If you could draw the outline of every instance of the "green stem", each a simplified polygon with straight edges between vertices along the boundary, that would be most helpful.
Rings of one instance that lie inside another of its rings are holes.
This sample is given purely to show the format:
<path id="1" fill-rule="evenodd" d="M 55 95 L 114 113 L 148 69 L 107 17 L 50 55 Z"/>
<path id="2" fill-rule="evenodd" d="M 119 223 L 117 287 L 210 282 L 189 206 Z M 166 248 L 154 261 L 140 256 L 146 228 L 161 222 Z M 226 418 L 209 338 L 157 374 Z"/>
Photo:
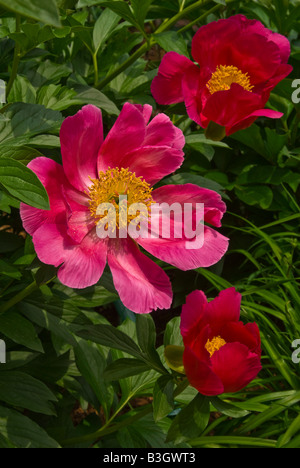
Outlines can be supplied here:
<path id="1" fill-rule="evenodd" d="M 106 76 L 103 80 L 98 83 L 96 87 L 100 90 L 104 88 L 110 81 L 116 77 L 125 70 L 131 65 L 140 57 L 145 53 L 156 43 L 155 36 L 157 34 L 159 34 L 167 30 L 173 26 L 177 21 L 191 12 L 196 8 L 204 6 L 211 1 L 209 0 L 204 1 L 203 0 L 195 2 L 193 5 L 191 5 L 180 11 L 172 18 L 162 23 L 149 40 L 142 44 L 129 58 L 113 71 Z M 205 14 L 201 16 L 204 18 Z"/>
<path id="2" fill-rule="evenodd" d="M 97 51 L 93 53 L 92 54 L 93 63 L 94 69 L 94 86 L 96 86 L 98 82 L 99 73 L 98 70 L 98 64 L 97 55 Z"/>
<path id="3" fill-rule="evenodd" d="M 136 60 L 149 50 L 150 46 L 151 47 L 149 43 L 145 42 L 139 49 L 124 62 L 122 64 L 109 74 L 101 81 L 96 85 L 96 88 L 100 90 L 105 87 L 108 83 L 120 74 L 136 61 Z"/>
<path id="4" fill-rule="evenodd" d="M 12 88 L 15 79 L 17 75 L 18 67 L 20 61 L 21 55 L 20 50 L 20 46 L 18 42 L 16 42 L 15 45 L 13 61 L 11 73 L 10 78 L 7 84 L 6 91 L 6 96 L 8 96 Z M 16 33 L 20 32 L 21 17 L 17 13 L 16 18 Z"/>
<path id="5" fill-rule="evenodd" d="M 222 7 L 224 7 L 225 6 L 221 4 L 217 4 L 209 10 L 193 21 L 192 21 L 185 26 L 178 30 L 178 33 L 182 33 L 189 29 L 191 27 L 198 23 L 199 23 L 208 16 L 208 15 L 213 13 L 218 10 Z"/>
<path id="6" fill-rule="evenodd" d="M 15 296 L 0 306 L 0 314 L 1 314 L 5 312 L 16 304 L 20 302 L 26 297 L 39 288 L 35 280 L 30 285 L 28 285 L 25 289 L 21 291 Z"/>
<path id="7" fill-rule="evenodd" d="M 98 439 L 107 435 L 115 432 L 131 424 L 149 414 L 154 410 L 152 404 L 147 405 L 146 407 L 134 415 L 125 419 L 122 421 L 111 426 L 109 426 L 119 413 L 129 401 L 131 397 L 130 395 L 123 403 L 118 409 L 104 425 L 97 431 L 93 433 L 85 435 L 85 436 L 66 439 L 61 442 L 61 446 L 67 446 L 76 445 L 87 442 L 92 442 Z M 179 383 L 177 388 L 174 392 L 174 398 L 184 391 L 189 384 L 188 380 L 185 379 Z"/>
<path id="8" fill-rule="evenodd" d="M 61 442 L 61 446 L 66 446 L 77 445 L 82 443 L 95 441 L 101 437 L 108 435 L 117 431 L 128 425 L 133 423 L 138 420 L 151 413 L 153 409 L 151 404 L 145 407 L 145 408 L 129 418 L 121 422 L 110 427 L 104 426 L 99 430 L 91 434 L 88 434 L 85 436 L 74 438 L 67 439 Z"/>
<path id="9" fill-rule="evenodd" d="M 183 17 L 184 17 L 190 13 L 194 10 L 200 7 L 204 7 L 208 2 L 209 4 L 211 0 L 205 0 L 207 1 L 200 0 L 180 11 L 169 20 L 165 23 L 160 26 L 156 31 L 155 34 L 158 34 L 163 32 L 170 28 L 175 24 Z"/>

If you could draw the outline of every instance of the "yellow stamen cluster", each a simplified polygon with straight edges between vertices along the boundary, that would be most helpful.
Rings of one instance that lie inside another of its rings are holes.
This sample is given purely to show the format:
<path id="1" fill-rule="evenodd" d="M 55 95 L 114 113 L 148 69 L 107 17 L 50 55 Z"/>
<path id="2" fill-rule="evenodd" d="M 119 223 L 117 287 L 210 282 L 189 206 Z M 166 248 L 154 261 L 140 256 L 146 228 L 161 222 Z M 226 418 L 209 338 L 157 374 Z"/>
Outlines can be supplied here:
<path id="1" fill-rule="evenodd" d="M 147 207 L 148 213 L 150 212 L 150 207 L 153 202 L 151 193 L 152 189 L 150 185 L 142 177 L 138 177 L 127 168 L 109 168 L 104 172 L 100 170 L 98 179 L 91 179 L 93 184 L 89 189 L 89 207 L 91 214 L 95 219 L 96 225 L 109 214 L 110 207 L 105 214 L 98 214 L 98 209 L 101 204 L 110 204 L 112 209 L 116 214 L 116 228 L 125 227 L 132 221 L 138 217 L 140 213 L 137 211 L 134 215 L 127 212 L 132 204 L 140 203 Z M 126 196 L 126 201 L 120 202 L 119 196 Z M 126 225 L 124 225 L 125 221 L 126 219 Z"/>
<path id="2" fill-rule="evenodd" d="M 226 344 L 226 341 L 222 338 L 220 336 L 216 336 L 211 339 L 213 340 L 207 340 L 205 347 L 208 352 L 209 352 L 210 356 L 210 357 L 223 346 Z"/>
<path id="3" fill-rule="evenodd" d="M 250 78 L 248 73 L 244 73 L 236 67 L 232 66 L 220 65 L 216 69 L 206 86 L 209 90 L 211 94 L 213 94 L 218 91 L 229 90 L 231 86 L 231 84 L 236 83 L 243 87 L 243 88 L 251 93 L 254 86 L 251 85 Z"/>

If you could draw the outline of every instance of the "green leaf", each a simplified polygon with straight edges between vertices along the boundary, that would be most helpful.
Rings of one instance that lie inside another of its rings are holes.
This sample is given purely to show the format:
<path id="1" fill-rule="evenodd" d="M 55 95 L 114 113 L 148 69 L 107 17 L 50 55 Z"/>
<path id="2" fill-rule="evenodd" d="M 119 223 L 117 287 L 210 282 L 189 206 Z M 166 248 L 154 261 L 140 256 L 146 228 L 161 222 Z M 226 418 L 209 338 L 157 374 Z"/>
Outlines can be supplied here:
<path id="1" fill-rule="evenodd" d="M 15 342 L 22 345 L 27 347 L 36 351 L 43 352 L 43 347 L 41 342 L 37 335 L 35 328 L 31 322 L 22 316 L 18 313 L 10 310 L 0 315 L 0 327 L 1 333 Z"/>
<path id="2" fill-rule="evenodd" d="M 74 99 L 74 103 L 83 104 L 92 104 L 98 107 L 106 112 L 110 115 L 119 115 L 120 112 L 116 105 L 104 94 L 97 89 L 85 86 L 80 87 L 76 88 L 78 94 Z"/>
<path id="3" fill-rule="evenodd" d="M 159 421 L 168 415 L 174 408 L 174 400 L 173 396 L 174 390 L 174 383 L 171 376 L 163 376 L 159 377 L 159 378 L 155 384 L 153 392 L 153 417 L 155 421 Z"/>
<path id="4" fill-rule="evenodd" d="M 234 418 L 238 418 L 246 416 L 249 412 L 249 411 L 242 409 L 239 408 L 233 404 L 227 402 L 222 400 L 218 397 L 211 397 L 210 400 L 212 404 L 217 410 L 230 417 Z"/>
<path id="5" fill-rule="evenodd" d="M 36 100 L 36 93 L 35 89 L 27 78 L 20 75 L 17 75 L 15 79 L 11 90 L 7 98 L 7 102 L 22 102 L 35 104 Z"/>
<path id="6" fill-rule="evenodd" d="M 155 323 L 150 315 L 137 315 L 136 320 L 136 325 L 137 337 L 138 343 L 142 351 L 155 369 L 165 372 L 165 369 L 162 364 L 159 356 L 156 350 L 156 334 Z"/>
<path id="7" fill-rule="evenodd" d="M 113 31 L 120 20 L 120 16 L 111 10 L 107 8 L 101 14 L 97 20 L 94 27 L 93 34 L 93 41 L 95 53 L 97 53 Z"/>
<path id="8" fill-rule="evenodd" d="M 149 370 L 149 365 L 143 361 L 138 359 L 128 358 L 120 358 L 107 366 L 104 372 L 104 378 L 109 381 L 122 379 L 136 375 L 145 372 Z"/>
<path id="9" fill-rule="evenodd" d="M 140 25 L 138 23 L 135 19 L 135 18 L 128 4 L 123 1 L 117 1 L 113 0 L 115 1 L 109 1 L 101 2 L 101 6 L 107 7 L 109 8 L 118 15 L 122 17 L 124 19 L 128 21 L 135 26 L 139 28 Z"/>
<path id="10" fill-rule="evenodd" d="M 236 187 L 235 192 L 239 199 L 243 201 L 249 205 L 259 205 L 263 209 L 269 208 L 273 200 L 273 191 L 266 185 L 256 185 L 249 185 L 242 187 Z"/>
<path id="11" fill-rule="evenodd" d="M 25 165 L 26 165 L 34 158 L 42 156 L 40 152 L 35 149 L 26 146 L 20 147 L 12 147 L 9 145 L 1 145 L 0 152 L 0 158 L 13 159 Z"/>
<path id="12" fill-rule="evenodd" d="M 41 87 L 39 90 L 37 99 L 38 103 L 46 107 L 57 111 L 61 111 L 66 109 L 76 103 L 76 93 L 75 91 L 64 86 L 52 84 L 48 84 Z"/>
<path id="13" fill-rule="evenodd" d="M 77 367 L 85 379 L 89 384 L 95 393 L 100 405 L 103 407 L 106 417 L 108 417 L 113 398 L 113 392 L 109 388 L 103 377 L 103 373 L 106 366 L 106 360 L 99 347 L 94 343 L 87 342 L 83 340 L 80 340 L 74 349 Z"/>
<path id="14" fill-rule="evenodd" d="M 32 136 L 54 130 L 59 127 L 62 121 L 62 116 L 59 112 L 47 109 L 43 106 L 35 104 L 19 103 L 12 103 L 4 114 L 5 120 L 0 119 L 0 139 L 1 145 L 5 140 L 5 145 L 18 146 L 27 144 Z"/>
<path id="15" fill-rule="evenodd" d="M 22 274 L 17 268 L 1 259 L 0 260 L 0 274 L 16 279 L 21 279 L 22 275 Z M 0 329 L 1 331 L 1 326 Z"/>
<path id="16" fill-rule="evenodd" d="M 120 350 L 129 354 L 135 357 L 139 358 L 143 357 L 141 352 L 139 348 L 133 340 L 127 335 L 121 331 L 110 325 L 93 325 L 95 326 L 86 327 L 83 329 L 78 331 L 77 335 L 85 339 L 90 340 L 107 347 Z"/>
<path id="17" fill-rule="evenodd" d="M 153 0 L 131 0 L 132 9 L 133 9 L 134 16 L 138 23 L 141 27 L 144 27 L 144 22 L 151 4 Z"/>
<path id="18" fill-rule="evenodd" d="M 45 308 L 47 304 L 42 304 L 38 306 L 28 303 L 23 302 L 18 304 L 18 309 L 27 317 L 38 325 L 50 331 L 72 346 L 76 346 L 77 343 L 75 339 L 70 326 L 64 320 L 49 312 Z"/>
<path id="19" fill-rule="evenodd" d="M 65 286 L 61 285 L 56 285 L 55 288 L 57 295 L 62 297 L 64 301 L 72 304 L 78 307 L 87 308 L 92 308 L 106 305 L 111 303 L 118 299 L 117 293 L 110 291 L 101 285 L 97 285 L 82 289 L 81 290 L 69 288 Z"/>
<path id="20" fill-rule="evenodd" d="M 164 346 L 171 345 L 176 345 L 181 347 L 183 346 L 183 342 L 182 337 L 180 330 L 180 324 L 181 318 L 179 317 L 173 317 L 166 325 L 165 329 L 164 338 Z"/>
<path id="21" fill-rule="evenodd" d="M 19 448 L 59 448 L 59 444 L 45 432 L 46 431 L 33 421 L 16 411 L 0 406 L 0 434 Z"/>
<path id="22" fill-rule="evenodd" d="M 215 154 L 214 147 L 229 148 L 229 147 L 225 142 L 215 141 L 207 139 L 203 133 L 192 133 L 186 137 L 186 144 L 195 150 L 199 152 L 205 156 L 210 162 Z"/>
<path id="23" fill-rule="evenodd" d="M 48 415 L 56 415 L 51 401 L 56 401 L 56 398 L 44 383 L 23 372 L 15 371 L 0 371 L 0 400 L 14 406 L 24 408 L 36 412 Z"/>
<path id="24" fill-rule="evenodd" d="M 11 0 L 9 3 L 5 0 L 0 0 L 0 6 L 23 16 L 31 18 L 53 26 L 58 27 L 61 25 L 60 22 L 58 9 L 55 0 L 32 0 L 28 1 L 20 0 Z"/>
<path id="25" fill-rule="evenodd" d="M 189 54 L 187 49 L 187 45 L 184 39 L 174 31 L 166 31 L 166 32 L 155 34 L 155 40 L 160 46 L 163 49 L 167 52 L 173 51 L 185 56 L 189 57 Z"/>
<path id="26" fill-rule="evenodd" d="M 34 172 L 16 160 L 3 158 L 0 158 L 0 182 L 12 196 L 25 203 L 36 208 L 46 210 L 50 209 L 49 201 L 47 193 L 44 187 Z"/>
<path id="27" fill-rule="evenodd" d="M 201 394 L 197 394 L 197 396 L 184 408 L 180 412 L 173 421 L 167 436 L 167 442 L 172 441 L 175 443 L 180 443 L 196 437 L 200 435 L 206 427 L 208 423 L 210 414 L 209 399 Z"/>

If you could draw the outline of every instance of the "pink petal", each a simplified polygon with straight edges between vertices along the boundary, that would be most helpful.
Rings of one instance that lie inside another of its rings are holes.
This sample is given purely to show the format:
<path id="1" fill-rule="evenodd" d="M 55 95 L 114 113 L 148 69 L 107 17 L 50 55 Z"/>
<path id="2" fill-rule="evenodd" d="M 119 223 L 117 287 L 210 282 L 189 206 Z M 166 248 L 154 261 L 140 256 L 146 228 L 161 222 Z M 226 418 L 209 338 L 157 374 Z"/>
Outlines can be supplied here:
<path id="1" fill-rule="evenodd" d="M 145 138 L 146 129 L 145 116 L 139 107 L 127 102 L 123 107 L 120 114 L 112 128 L 105 139 L 99 151 L 98 164 L 98 171 L 106 171 L 108 167 L 112 168 L 121 167 L 121 162 L 125 155 L 135 150 L 141 146 Z"/>
<path id="2" fill-rule="evenodd" d="M 203 230 L 204 238 L 199 233 L 198 244 L 195 237 L 189 239 L 184 230 L 184 224 L 182 220 L 187 221 L 185 216 L 167 216 L 167 213 L 163 214 L 157 213 L 151 216 L 151 227 L 149 231 L 148 236 L 142 235 L 135 240 L 146 250 L 154 256 L 182 270 L 186 270 L 210 266 L 218 262 L 228 249 L 228 239 L 207 226 L 204 226 Z M 197 215 L 202 213 L 196 210 L 196 203 L 204 204 L 204 220 L 218 226 L 225 210 L 225 205 L 222 201 L 220 195 L 213 191 L 201 188 L 192 184 L 187 184 L 183 185 L 169 185 L 161 187 L 153 191 L 153 198 L 155 202 L 159 204 L 166 203 L 170 207 L 177 202 L 178 209 L 181 208 L 181 213 L 184 213 L 184 204 L 189 203 L 193 205 L 193 209 L 192 214 L 187 217 L 192 219 L 191 226 L 195 231 Z M 161 224 L 159 232 L 151 232 L 156 221 Z M 171 224 L 168 239 L 162 229 Z"/>
<path id="3" fill-rule="evenodd" d="M 50 207 L 49 211 L 37 209 L 21 202 L 20 209 L 20 213 L 24 228 L 32 236 L 36 230 L 46 221 L 53 222 L 60 213 L 64 213 L 66 206 L 65 199 L 62 191 L 65 184 L 68 185 L 62 166 L 50 159 L 45 157 L 38 157 L 30 162 L 28 166 L 38 177 L 41 182 L 44 186 L 49 196 Z"/>
<path id="4" fill-rule="evenodd" d="M 159 309 L 169 309 L 172 302 L 172 290 L 170 281 L 166 273 L 155 263 L 145 255 L 141 253 L 134 241 L 130 239 L 110 239 L 108 257 L 108 263 L 112 273 L 115 287 L 119 294 L 122 303 L 129 309 L 136 313 L 149 313 L 154 310 Z"/>
<path id="5" fill-rule="evenodd" d="M 138 104 L 134 104 L 137 109 L 141 112 L 144 118 L 145 123 L 146 125 L 148 124 L 152 114 L 153 108 L 152 110 L 152 106 L 147 104 L 143 105 Z"/>
<path id="6" fill-rule="evenodd" d="M 184 74 L 190 67 L 197 68 L 193 63 L 193 62 L 184 56 L 174 52 L 170 52 L 165 54 L 159 67 L 158 75 L 153 80 L 151 86 L 151 91 L 154 98 L 159 104 L 163 104 L 165 105 L 182 102 L 183 101 L 182 86 L 182 79 Z"/>
<path id="7" fill-rule="evenodd" d="M 58 279 L 65 285 L 72 288 L 85 288 L 96 284 L 102 275 L 106 262 L 107 247 L 105 242 L 97 237 L 96 230 L 92 231 L 82 240 L 81 244 L 76 244 L 67 234 L 67 226 L 63 223 L 46 223 L 39 228 L 33 235 L 33 241 L 37 255 L 43 263 L 54 265 L 56 267 L 61 266 L 58 272 Z"/>
<path id="8" fill-rule="evenodd" d="M 68 218 L 68 227 L 67 234 L 77 243 L 81 243 L 86 235 L 95 228 L 95 219 L 91 217 L 90 210 L 82 210 L 80 211 L 71 211 L 71 212 Z"/>
<path id="9" fill-rule="evenodd" d="M 62 124 L 60 134 L 63 165 L 65 173 L 70 183 L 77 189 L 84 192 L 91 184 L 90 177 L 94 179 L 97 178 L 97 155 L 103 140 L 102 114 L 98 108 L 92 105 L 86 105 L 78 112 L 73 116 L 66 118 Z"/>
<path id="10" fill-rule="evenodd" d="M 184 158 L 184 153 L 178 149 L 166 146 L 144 146 L 133 151 L 125 156 L 120 163 L 120 167 L 128 167 L 131 172 L 135 173 L 137 177 L 141 177 L 149 183 L 153 185 L 159 181 L 164 177 L 176 171 L 182 165 Z"/>
<path id="11" fill-rule="evenodd" d="M 147 127 L 145 139 L 143 143 L 144 146 L 167 146 L 178 149 L 178 150 L 182 150 L 185 145 L 185 140 L 184 136 L 182 132 L 179 128 L 175 127 L 168 116 L 164 114 L 160 113 L 154 117 Z"/>
<path id="12" fill-rule="evenodd" d="M 82 289 L 96 284 L 102 276 L 106 264 L 107 254 L 107 243 L 97 237 L 95 230 L 89 233 L 75 250 L 72 254 L 70 254 L 61 267 L 58 272 L 58 279 L 64 284 L 69 287 Z"/>
<path id="13" fill-rule="evenodd" d="M 226 210 L 226 206 L 221 197 L 218 193 L 212 190 L 200 187 L 198 185 L 187 183 L 188 184 L 169 185 L 165 185 L 154 190 L 152 194 L 154 201 L 159 204 L 164 203 L 179 203 L 183 205 L 185 203 L 191 203 L 193 204 L 200 203 L 204 204 L 204 220 L 209 223 L 219 227 L 221 226 L 221 220 Z"/>
<path id="14" fill-rule="evenodd" d="M 257 375 L 262 368 L 259 357 L 255 354 L 249 351 L 249 350 L 245 345 L 238 343 L 227 343 L 214 353 L 211 359 L 213 372 L 220 378 L 224 386 L 224 392 L 236 392 L 247 386 Z"/>
<path id="15" fill-rule="evenodd" d="M 143 247 L 148 252 L 157 258 L 183 271 L 191 270 L 202 267 L 205 268 L 215 264 L 224 256 L 228 248 L 228 239 L 211 228 L 205 227 L 204 230 L 204 244 L 199 248 L 191 249 L 186 247 L 187 243 L 191 242 L 190 240 L 154 238 L 144 238 L 140 237 L 136 239 L 139 245 Z"/>

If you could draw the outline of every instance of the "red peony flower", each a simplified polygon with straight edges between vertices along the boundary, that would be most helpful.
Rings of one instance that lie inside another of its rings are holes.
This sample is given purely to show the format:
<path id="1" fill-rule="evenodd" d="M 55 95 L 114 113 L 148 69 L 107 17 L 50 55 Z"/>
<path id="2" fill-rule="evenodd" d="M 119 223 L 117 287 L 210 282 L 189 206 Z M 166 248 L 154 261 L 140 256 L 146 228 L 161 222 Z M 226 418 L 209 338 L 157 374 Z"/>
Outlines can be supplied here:
<path id="1" fill-rule="evenodd" d="M 201 394 L 210 396 L 230 392 L 237 392 L 249 384 L 257 375 L 261 368 L 260 358 L 261 354 L 259 329 L 256 323 L 249 323 L 245 325 L 239 320 L 241 296 L 233 287 L 220 292 L 218 297 L 208 303 L 206 297 L 202 291 L 194 291 L 187 298 L 186 303 L 182 309 L 180 328 L 184 344 L 183 363 L 186 375 L 191 385 L 197 389 Z"/>
<path id="2" fill-rule="evenodd" d="M 248 20 L 244 15 L 237 15 L 229 18 L 213 22 L 200 28 L 195 35 L 192 42 L 192 57 L 199 64 L 200 68 L 186 57 L 174 52 L 167 53 L 163 58 L 157 75 L 153 80 L 151 89 L 154 97 L 159 104 L 167 105 L 181 102 L 185 103 L 189 117 L 202 127 L 206 129 L 211 121 L 223 127 L 223 136 L 232 134 L 251 125 L 258 117 L 263 116 L 273 118 L 279 118 L 284 114 L 264 108 L 274 87 L 293 70 L 287 63 L 290 53 L 290 44 L 287 38 L 264 27 L 258 20 Z"/>

